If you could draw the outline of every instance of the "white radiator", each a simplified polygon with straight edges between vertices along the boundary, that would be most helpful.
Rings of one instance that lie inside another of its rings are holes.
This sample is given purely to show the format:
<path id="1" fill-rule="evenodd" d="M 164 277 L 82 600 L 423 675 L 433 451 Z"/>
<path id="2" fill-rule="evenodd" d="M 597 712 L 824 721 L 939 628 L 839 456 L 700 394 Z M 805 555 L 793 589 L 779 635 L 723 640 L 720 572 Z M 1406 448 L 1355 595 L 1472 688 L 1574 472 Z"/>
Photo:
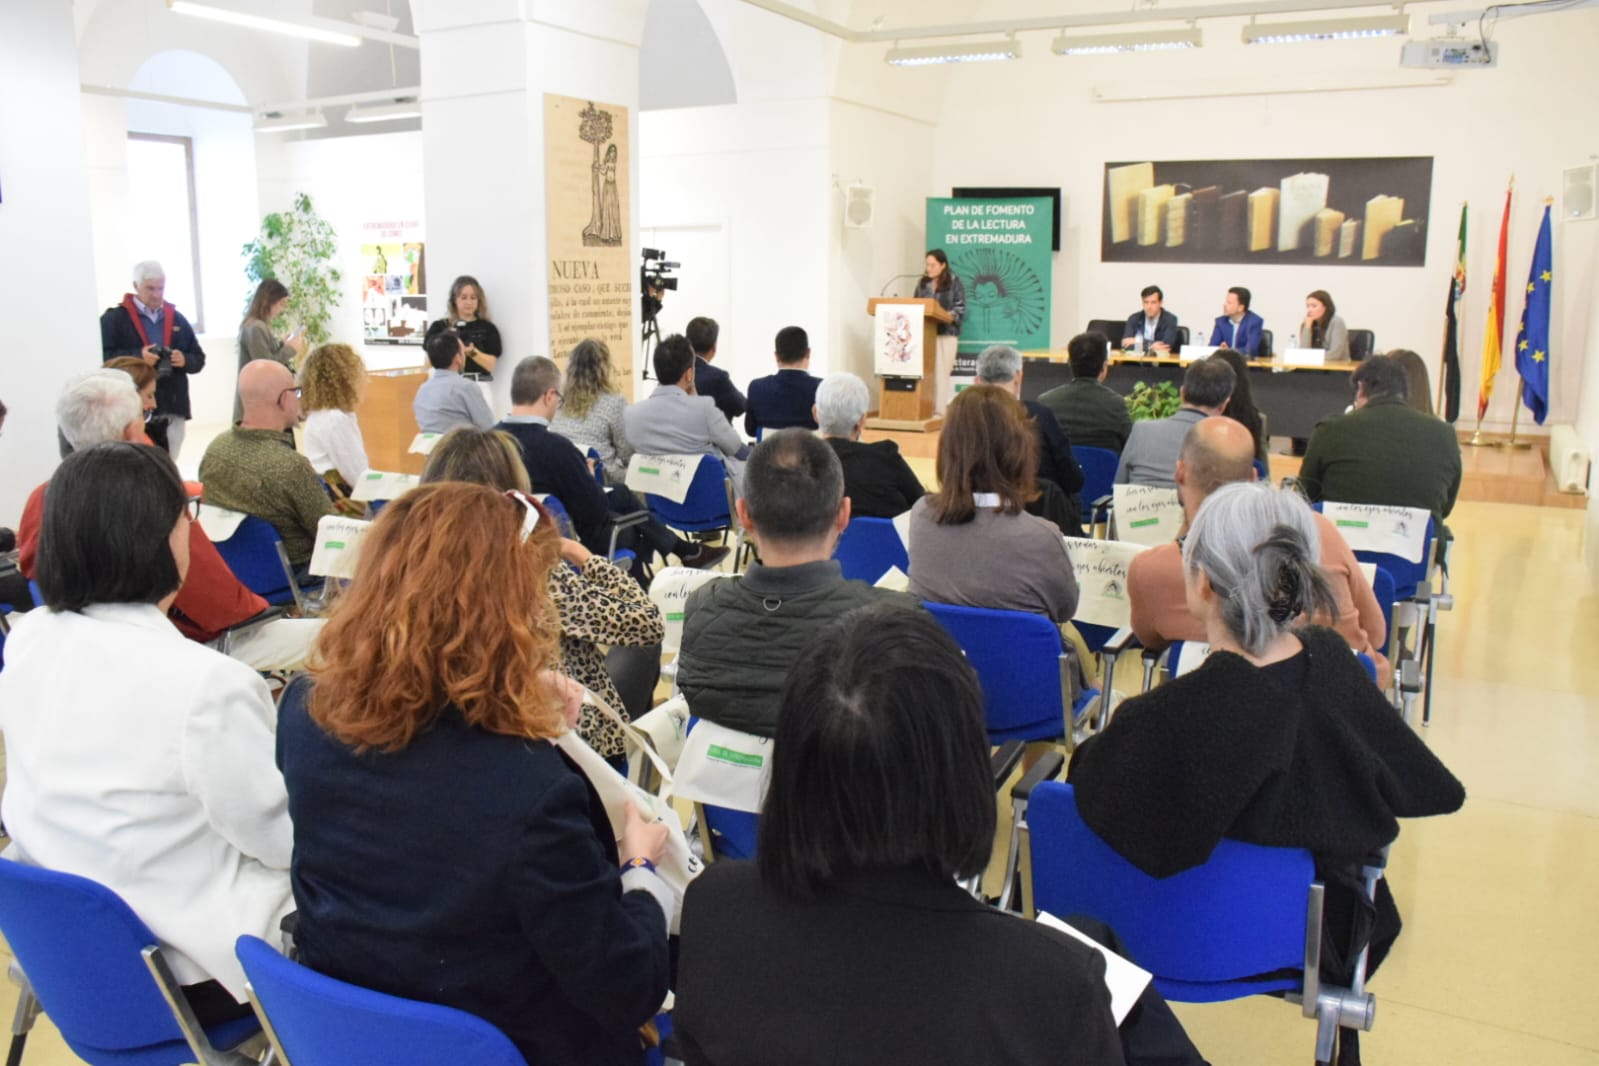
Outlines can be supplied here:
<path id="1" fill-rule="evenodd" d="M 1590 454 L 1578 436 L 1573 426 L 1566 424 L 1557 424 L 1551 427 L 1549 450 L 1549 462 L 1555 483 L 1561 492 L 1583 493 L 1587 491 L 1590 465 Z"/>

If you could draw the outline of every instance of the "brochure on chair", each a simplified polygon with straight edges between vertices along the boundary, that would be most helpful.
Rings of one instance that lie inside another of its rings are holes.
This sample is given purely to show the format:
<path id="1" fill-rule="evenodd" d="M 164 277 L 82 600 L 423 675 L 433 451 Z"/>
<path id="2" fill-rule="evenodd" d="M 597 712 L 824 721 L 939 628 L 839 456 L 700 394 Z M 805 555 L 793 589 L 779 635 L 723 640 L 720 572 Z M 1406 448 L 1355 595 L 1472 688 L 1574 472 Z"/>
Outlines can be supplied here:
<path id="1" fill-rule="evenodd" d="M 1105 983 L 1111 994 L 1111 1005 L 1114 1018 L 1118 1025 L 1122 1023 L 1152 979 L 1151 974 L 1125 958 L 1107 949 L 1058 918 L 1045 912 L 1038 912 L 1037 921 L 1072 937 L 1100 952 L 1106 960 Z"/>

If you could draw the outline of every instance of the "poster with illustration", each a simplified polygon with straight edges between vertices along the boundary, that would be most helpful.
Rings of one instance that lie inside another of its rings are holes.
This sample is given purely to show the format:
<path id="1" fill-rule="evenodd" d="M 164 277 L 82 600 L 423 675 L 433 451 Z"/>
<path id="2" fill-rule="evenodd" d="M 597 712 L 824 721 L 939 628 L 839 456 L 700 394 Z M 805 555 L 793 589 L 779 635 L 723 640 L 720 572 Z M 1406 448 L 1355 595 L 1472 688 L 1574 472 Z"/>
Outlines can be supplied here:
<path id="1" fill-rule="evenodd" d="M 926 203 L 927 247 L 944 249 L 953 271 L 964 285 L 967 311 L 961 327 L 957 359 L 952 377 L 968 377 L 975 372 L 976 354 L 990 345 L 1005 344 L 1023 351 L 1048 349 L 1050 342 L 1053 205 L 1051 198 L 929 198 Z"/>
<path id="2" fill-rule="evenodd" d="M 923 376 L 924 309 L 920 306 L 886 304 L 878 306 L 875 314 L 874 335 L 874 370 L 877 375 L 885 377 L 918 378 Z"/>
<path id="3" fill-rule="evenodd" d="M 421 345 L 428 325 L 428 307 L 424 248 L 418 223 L 405 222 L 366 223 L 363 229 L 368 242 L 361 245 L 361 253 L 364 266 L 362 293 L 363 339 L 368 344 L 400 344 Z"/>

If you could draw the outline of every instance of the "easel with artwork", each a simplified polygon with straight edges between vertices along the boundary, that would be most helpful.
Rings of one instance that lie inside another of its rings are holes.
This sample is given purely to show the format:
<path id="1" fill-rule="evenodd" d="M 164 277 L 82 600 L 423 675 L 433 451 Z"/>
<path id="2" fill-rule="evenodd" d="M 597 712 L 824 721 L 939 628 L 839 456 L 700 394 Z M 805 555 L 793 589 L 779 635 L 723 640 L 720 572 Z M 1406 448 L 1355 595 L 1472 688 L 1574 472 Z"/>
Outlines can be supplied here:
<path id="1" fill-rule="evenodd" d="M 866 311 L 875 318 L 873 330 L 874 362 L 879 384 L 877 415 L 866 421 L 868 428 L 932 433 L 942 427 L 942 418 L 934 415 L 937 386 L 937 340 L 939 324 L 953 322 L 953 317 L 932 298 L 871 298 Z"/>

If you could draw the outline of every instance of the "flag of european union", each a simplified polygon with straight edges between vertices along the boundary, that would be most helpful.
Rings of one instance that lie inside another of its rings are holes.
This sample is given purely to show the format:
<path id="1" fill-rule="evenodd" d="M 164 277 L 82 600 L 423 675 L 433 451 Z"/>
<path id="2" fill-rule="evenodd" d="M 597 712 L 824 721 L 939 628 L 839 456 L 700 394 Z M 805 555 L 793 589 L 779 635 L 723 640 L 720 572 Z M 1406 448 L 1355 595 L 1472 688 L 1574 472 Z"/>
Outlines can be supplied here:
<path id="1" fill-rule="evenodd" d="M 1542 425 L 1548 412 L 1549 394 L 1550 339 L 1549 333 L 1552 286 L 1552 254 L 1551 209 L 1546 205 L 1538 235 L 1526 290 L 1526 297 L 1516 341 L 1516 367 L 1523 381 L 1522 400 L 1532 412 L 1537 423 Z"/>

